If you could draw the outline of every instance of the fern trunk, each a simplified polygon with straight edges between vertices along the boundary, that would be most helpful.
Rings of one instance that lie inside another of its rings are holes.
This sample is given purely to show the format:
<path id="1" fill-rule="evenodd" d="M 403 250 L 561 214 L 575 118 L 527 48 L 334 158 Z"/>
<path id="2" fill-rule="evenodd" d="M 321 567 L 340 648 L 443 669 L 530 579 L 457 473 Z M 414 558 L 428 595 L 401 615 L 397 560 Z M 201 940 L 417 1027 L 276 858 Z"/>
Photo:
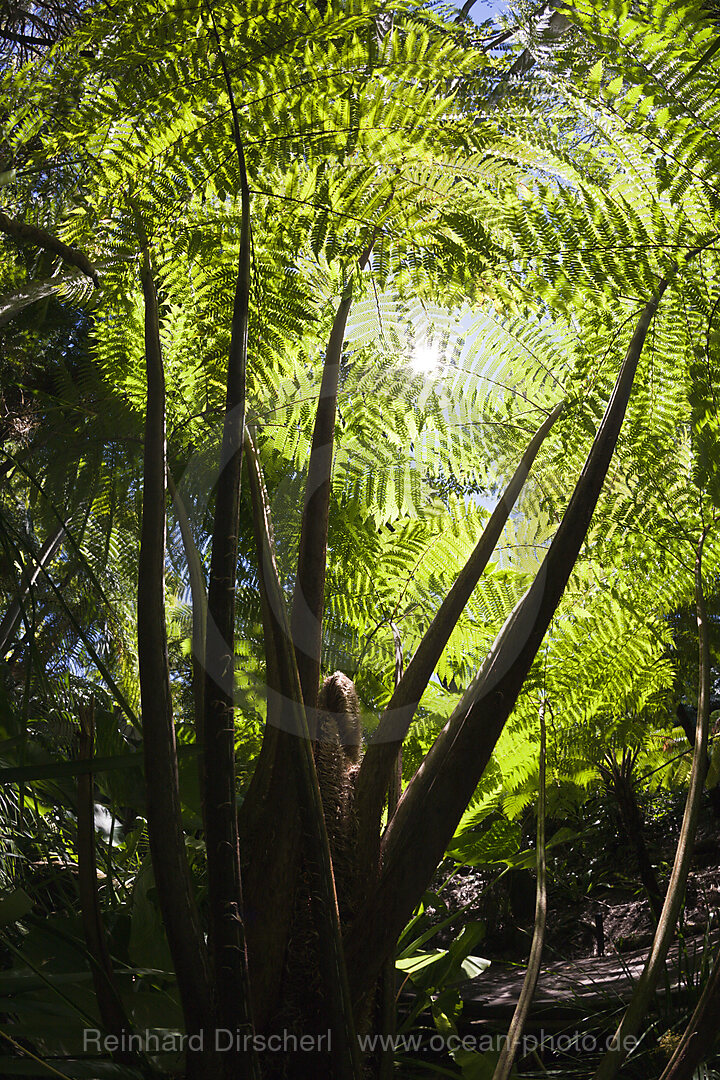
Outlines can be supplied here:
<path id="1" fill-rule="evenodd" d="M 314 1076 L 331 1080 L 359 1080 L 360 1070 L 354 1018 L 345 961 L 333 863 L 324 811 L 324 801 L 316 768 L 289 624 L 274 557 L 272 526 L 263 477 L 254 443 L 248 433 L 246 439 L 255 536 L 258 553 L 268 669 L 277 688 L 274 718 L 279 721 L 280 744 L 291 749 L 293 786 L 297 799 L 294 810 L 299 811 L 304 870 L 294 889 L 290 927 L 295 935 L 288 946 L 279 983 L 281 989 L 268 1022 L 285 1031 L 290 1026 L 300 1039 L 305 1034 L 328 1040 L 324 1048 L 319 1043 L 299 1059 L 291 1054 L 287 1067 L 279 1055 L 271 1055 L 267 1061 L 266 1076 L 293 1074 L 311 1069 Z"/>

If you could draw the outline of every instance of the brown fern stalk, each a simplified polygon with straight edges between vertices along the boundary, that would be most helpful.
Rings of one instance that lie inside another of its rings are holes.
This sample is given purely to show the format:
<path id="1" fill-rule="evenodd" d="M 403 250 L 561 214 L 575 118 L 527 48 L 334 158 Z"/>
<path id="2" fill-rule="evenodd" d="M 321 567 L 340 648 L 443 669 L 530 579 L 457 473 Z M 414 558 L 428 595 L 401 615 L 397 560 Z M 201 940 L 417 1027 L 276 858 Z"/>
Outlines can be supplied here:
<path id="1" fill-rule="evenodd" d="M 243 908 L 237 816 L 234 709 L 235 603 L 241 475 L 245 416 L 251 257 L 250 194 L 244 151 L 232 87 L 217 28 L 211 11 L 212 30 L 229 97 L 238 164 L 241 202 L 240 243 L 227 374 L 225 414 L 221 453 L 221 468 L 216 488 L 211 563 L 208 589 L 204 704 L 202 715 L 203 770 L 202 785 L 207 859 L 209 940 L 215 979 L 219 1022 L 224 1029 L 251 1037 L 253 1028 Z M 224 1053 L 223 1064 L 226 1076 L 257 1076 L 257 1059 L 253 1051 L 244 1054 Z"/>
<path id="2" fill-rule="evenodd" d="M 147 250 L 140 270 L 145 308 L 145 352 L 147 375 L 147 401 L 144 444 L 142 529 L 139 558 L 137 619 L 140 691 L 142 712 L 148 827 L 151 855 L 160 904 L 178 984 L 187 1033 L 214 1042 L 215 1021 L 207 953 L 195 901 L 187 859 L 181 817 L 176 744 L 172 710 L 166 630 L 164 592 L 166 512 L 165 382 L 160 342 L 157 297 Z M 210 1053 L 188 1051 L 187 1080 L 210 1080 L 214 1073 Z"/>

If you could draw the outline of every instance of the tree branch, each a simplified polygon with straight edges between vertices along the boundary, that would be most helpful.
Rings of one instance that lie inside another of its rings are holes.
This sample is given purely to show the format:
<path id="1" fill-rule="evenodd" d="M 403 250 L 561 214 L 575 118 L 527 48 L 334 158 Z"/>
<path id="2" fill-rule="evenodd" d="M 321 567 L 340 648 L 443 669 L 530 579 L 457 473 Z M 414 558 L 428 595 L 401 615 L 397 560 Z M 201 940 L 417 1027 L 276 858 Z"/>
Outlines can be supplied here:
<path id="1" fill-rule="evenodd" d="M 85 254 L 59 240 L 45 230 L 35 226 L 17 222 L 7 217 L 4 213 L 0 212 L 0 231 L 4 233 L 20 243 L 30 243 L 60 257 L 65 262 L 76 267 L 92 280 L 95 286 L 99 286 L 99 275 L 93 264 Z"/>

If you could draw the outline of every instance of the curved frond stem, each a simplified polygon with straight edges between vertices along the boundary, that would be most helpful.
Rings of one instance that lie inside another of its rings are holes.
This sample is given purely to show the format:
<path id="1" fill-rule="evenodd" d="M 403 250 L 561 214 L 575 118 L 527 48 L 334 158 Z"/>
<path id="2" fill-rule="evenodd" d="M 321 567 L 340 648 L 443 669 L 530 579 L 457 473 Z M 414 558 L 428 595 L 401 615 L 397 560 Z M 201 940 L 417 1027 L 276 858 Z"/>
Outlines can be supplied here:
<path id="1" fill-rule="evenodd" d="M 113 606 L 96 574 L 84 554 L 80 542 L 75 535 L 74 530 L 69 527 L 69 520 L 65 518 L 55 504 L 53 497 L 32 471 L 25 467 L 19 459 L 17 455 L 0 446 L 0 451 L 13 466 L 23 475 L 42 497 L 50 512 L 59 524 L 68 543 L 83 566 L 83 570 L 88 576 L 99 596 L 111 613 Z"/>
<path id="2" fill-rule="evenodd" d="M 24 599 L 28 596 L 40 577 L 44 569 L 52 560 L 60 547 L 64 531 L 64 526 L 60 526 L 55 532 L 48 537 L 42 546 L 37 556 L 35 569 L 27 575 L 19 588 L 18 595 L 11 603 L 7 609 L 0 624 L 0 655 L 4 655 L 22 617 L 22 607 Z"/>
<path id="3" fill-rule="evenodd" d="M 91 638 L 77 618 L 63 593 L 63 589 L 57 584 L 47 568 L 47 563 L 40 564 L 40 556 L 34 552 L 23 535 L 15 534 L 15 540 L 20 545 L 42 574 L 65 613 L 69 621 L 87 649 L 89 654 L 103 679 L 118 705 L 123 711 L 132 725 L 140 731 L 141 726 L 137 717 L 124 694 L 99 654 Z M 33 595 L 32 589 L 30 595 L 31 599 Z"/>
<path id="4" fill-rule="evenodd" d="M 32 281 L 22 287 L 0 295 L 0 328 L 10 322 L 28 306 L 48 297 L 58 294 L 62 288 L 78 283 L 81 279 L 80 274 L 67 274 L 60 277 L 52 277 L 41 280 Z"/>
<path id="5" fill-rule="evenodd" d="M 383 804 L 399 749 L 411 723 L 418 705 L 453 630 L 495 550 L 502 531 L 519 496 L 542 444 L 557 420 L 563 407 L 561 402 L 546 418 L 530 442 L 517 468 L 492 514 L 475 548 L 437 612 L 416 650 L 381 717 L 377 728 L 364 756 L 358 777 L 356 792 L 361 837 L 369 842 L 376 836 Z"/>

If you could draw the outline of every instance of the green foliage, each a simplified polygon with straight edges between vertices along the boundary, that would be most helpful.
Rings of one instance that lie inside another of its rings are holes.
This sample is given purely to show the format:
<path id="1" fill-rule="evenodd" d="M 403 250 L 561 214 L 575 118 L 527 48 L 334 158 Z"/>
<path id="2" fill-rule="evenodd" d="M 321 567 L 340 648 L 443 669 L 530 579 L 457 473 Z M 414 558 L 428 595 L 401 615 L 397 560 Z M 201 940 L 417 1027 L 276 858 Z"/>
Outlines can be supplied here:
<path id="1" fill-rule="evenodd" d="M 248 403 L 271 499 L 282 585 L 292 593 L 304 484 L 325 346 L 339 297 L 352 276 L 355 297 L 343 350 L 332 492 L 322 667 L 347 671 L 358 683 L 368 732 L 393 691 L 396 626 L 407 661 L 478 538 L 493 504 L 542 418 L 561 400 L 566 407 L 534 468 L 491 563 L 453 632 L 403 750 L 405 778 L 412 775 L 543 559 L 603 412 L 639 310 L 675 262 L 681 270 L 653 323 L 615 459 L 580 561 L 514 712 L 453 843 L 453 857 L 482 865 L 516 858 L 537 790 L 538 708 L 548 707 L 548 813 L 575 811 L 597 782 L 596 766 L 608 746 L 642 746 L 648 769 L 664 765 L 679 685 L 693 689 L 675 623 L 691 602 L 695 547 L 720 510 L 718 375 L 718 124 L 716 31 L 698 5 L 577 3 L 567 10 L 571 32 L 543 51 L 533 79 L 494 98 L 490 92 L 509 61 L 486 54 L 478 34 L 411 0 L 327 2 L 215 7 L 213 12 L 235 93 L 251 188 L 253 252 Z M 174 8 L 123 0 L 96 7 L 56 48 L 2 74 L 2 194 L 7 215 L 41 227 L 87 254 L 101 273 L 97 291 L 33 245 L 4 238 L 0 251 L 0 377 L 4 488 L 0 500 L 0 595 L 20 612 L 3 652 L 0 751 L 4 769 L 31 769 L 0 807 L 8 836 L 32 829 L 66 854 L 74 845 L 72 746 L 78 700 L 96 699 L 99 755 L 113 764 L 97 775 L 97 797 L 127 829 L 102 857 L 115 866 L 118 904 L 131 923 L 128 963 L 154 934 L 137 771 L 120 766 L 139 744 L 135 602 L 145 378 L 138 252 L 149 243 L 158 282 L 166 379 L 169 462 L 206 565 L 240 229 L 239 180 L 220 59 L 205 5 Z M 267 681 L 249 505 L 243 492 L 238 595 L 238 760 L 246 781 L 260 746 Z M 189 748 L 183 786 L 186 826 L 199 826 L 192 751 L 192 611 L 185 551 L 170 508 L 166 603 L 178 740 Z M 720 572 L 717 532 L 710 527 L 704 555 L 708 582 Z M 6 860 L 1 879 L 11 898 L 31 884 Z M 42 546 L 61 528 L 58 548 L 40 570 Z M 431 344 L 438 362 L 422 371 L 416 349 Z M 360 274 L 357 260 L 372 241 L 370 268 Z M 46 857 L 25 839 L 23 859 Z"/>

